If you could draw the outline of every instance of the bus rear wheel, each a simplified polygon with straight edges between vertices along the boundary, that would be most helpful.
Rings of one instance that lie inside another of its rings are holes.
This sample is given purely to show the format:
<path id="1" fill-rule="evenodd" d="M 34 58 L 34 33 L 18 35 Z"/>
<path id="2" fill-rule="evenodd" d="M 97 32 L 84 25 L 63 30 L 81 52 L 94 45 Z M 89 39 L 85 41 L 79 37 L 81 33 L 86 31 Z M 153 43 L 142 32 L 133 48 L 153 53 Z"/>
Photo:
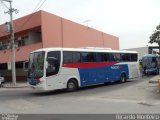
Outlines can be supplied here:
<path id="1" fill-rule="evenodd" d="M 67 91 L 71 92 L 77 90 L 78 86 L 77 81 L 73 79 L 70 79 L 67 84 Z"/>
<path id="2" fill-rule="evenodd" d="M 122 74 L 121 75 L 120 81 L 123 83 L 126 82 L 127 79 L 125 74 L 124 73 Z"/>

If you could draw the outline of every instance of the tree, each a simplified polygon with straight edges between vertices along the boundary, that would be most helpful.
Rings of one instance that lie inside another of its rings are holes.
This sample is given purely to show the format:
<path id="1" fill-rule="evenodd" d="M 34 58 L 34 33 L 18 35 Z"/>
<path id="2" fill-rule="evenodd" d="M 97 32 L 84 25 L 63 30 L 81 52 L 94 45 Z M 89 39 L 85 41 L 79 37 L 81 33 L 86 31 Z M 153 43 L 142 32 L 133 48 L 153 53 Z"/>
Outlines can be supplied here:
<path id="1" fill-rule="evenodd" d="M 159 53 L 160 51 L 160 23 L 156 28 L 156 29 L 152 35 L 151 34 L 149 43 L 153 44 L 151 43 L 157 43 L 159 47 Z"/>

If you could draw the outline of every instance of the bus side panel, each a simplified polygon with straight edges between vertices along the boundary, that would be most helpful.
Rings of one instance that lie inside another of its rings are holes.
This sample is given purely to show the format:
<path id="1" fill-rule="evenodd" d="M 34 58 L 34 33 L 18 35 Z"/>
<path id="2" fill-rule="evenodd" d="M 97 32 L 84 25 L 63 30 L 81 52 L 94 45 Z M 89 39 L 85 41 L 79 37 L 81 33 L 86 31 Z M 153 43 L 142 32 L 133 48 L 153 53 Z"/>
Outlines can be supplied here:
<path id="1" fill-rule="evenodd" d="M 79 72 L 80 78 L 81 86 L 85 86 L 94 84 L 98 84 L 106 82 L 118 81 L 119 79 L 120 81 L 121 73 L 125 73 L 128 80 L 129 76 L 129 74 L 128 65 L 126 64 L 115 64 L 117 65 L 103 67 L 99 68 L 79 68 Z"/>
<path id="2" fill-rule="evenodd" d="M 129 65 L 120 63 L 113 66 L 110 66 L 110 70 L 109 79 L 110 82 L 115 81 L 119 81 L 122 73 L 125 73 L 126 75 L 127 80 L 129 77 L 129 71 L 128 66 Z"/>
<path id="3" fill-rule="evenodd" d="M 94 84 L 103 83 L 107 81 L 108 76 L 107 72 L 108 71 L 107 69 L 109 68 L 104 67 L 102 68 L 79 68 L 80 79 L 81 85 L 81 86 L 85 86 Z"/>
<path id="4" fill-rule="evenodd" d="M 128 63 L 120 63 L 116 64 L 119 66 L 119 76 L 115 78 L 117 79 L 115 80 L 120 80 L 121 78 L 121 74 L 124 73 L 126 74 L 126 79 L 129 79 L 130 73 L 130 71 Z"/>
<path id="5" fill-rule="evenodd" d="M 69 79 L 74 78 L 78 81 L 79 85 L 80 84 L 79 80 L 79 76 L 78 69 L 76 68 L 68 68 L 62 67 L 58 74 L 53 76 L 51 76 L 46 78 L 47 84 L 48 91 L 49 90 L 60 89 L 65 88 L 67 87 L 67 83 Z"/>
<path id="6" fill-rule="evenodd" d="M 138 63 L 128 63 L 129 71 L 129 79 L 138 78 L 140 76 L 139 65 Z"/>

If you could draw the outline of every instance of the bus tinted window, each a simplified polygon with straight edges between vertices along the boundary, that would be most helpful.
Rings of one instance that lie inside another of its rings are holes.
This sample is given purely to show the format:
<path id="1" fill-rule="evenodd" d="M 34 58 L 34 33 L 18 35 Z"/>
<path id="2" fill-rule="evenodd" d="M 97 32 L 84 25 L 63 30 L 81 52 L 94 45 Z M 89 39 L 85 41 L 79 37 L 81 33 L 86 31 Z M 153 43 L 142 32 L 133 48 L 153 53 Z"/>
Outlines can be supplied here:
<path id="1" fill-rule="evenodd" d="M 76 52 L 73 52 L 72 56 L 73 54 L 73 63 L 80 63 L 81 61 L 81 57 L 80 53 Z"/>
<path id="2" fill-rule="evenodd" d="M 109 54 L 107 53 L 96 53 L 96 62 L 105 62 L 109 61 Z"/>
<path id="3" fill-rule="evenodd" d="M 110 53 L 109 57 L 110 55 L 110 61 L 115 61 L 115 59 L 113 53 Z"/>
<path id="4" fill-rule="evenodd" d="M 135 62 L 139 59 L 138 58 L 137 54 L 134 54 L 130 53 L 132 54 L 127 53 L 123 53 L 122 55 L 121 53 L 121 61 L 124 62 Z"/>
<path id="5" fill-rule="evenodd" d="M 121 54 L 119 53 L 114 53 L 114 57 L 115 61 L 121 61 Z"/>
<path id="6" fill-rule="evenodd" d="M 64 64 L 68 63 L 72 63 L 73 61 L 72 56 L 72 52 L 63 52 L 63 62 Z"/>
<path id="7" fill-rule="evenodd" d="M 71 52 L 65 51 L 67 52 L 63 52 L 63 62 L 64 64 L 71 63 L 80 63 L 81 61 L 81 56 L 79 52 Z"/>
<path id="8" fill-rule="evenodd" d="M 107 53 L 103 53 L 104 59 L 105 62 L 110 61 L 110 55 Z"/>
<path id="9" fill-rule="evenodd" d="M 103 57 L 103 53 L 96 53 L 96 62 L 103 62 L 104 61 Z"/>
<path id="10" fill-rule="evenodd" d="M 133 61 L 137 61 L 138 57 L 137 54 L 130 54 L 132 63 Z"/>
<path id="11" fill-rule="evenodd" d="M 87 52 L 89 53 L 85 52 L 83 53 L 81 53 L 81 58 L 82 62 L 95 62 L 96 60 L 95 55 L 96 54 L 92 53 Z"/>
<path id="12" fill-rule="evenodd" d="M 126 62 L 130 61 L 130 54 L 121 54 L 121 58 L 122 62 Z"/>
<path id="13" fill-rule="evenodd" d="M 110 57 L 109 53 L 96 53 L 96 62 L 105 62 L 110 61 Z"/>
<path id="14" fill-rule="evenodd" d="M 121 61 L 121 54 L 119 53 L 110 53 L 110 61 Z"/>
<path id="15" fill-rule="evenodd" d="M 101 53 L 85 52 L 71 52 L 65 51 L 63 55 L 63 63 L 73 63 L 88 62 L 106 62 L 110 61 L 125 62 L 133 62 L 137 61 L 138 57 L 137 54 L 127 53 Z"/>
<path id="16" fill-rule="evenodd" d="M 48 52 L 47 57 L 48 66 L 46 70 L 46 76 L 50 76 L 55 75 L 58 73 L 60 65 L 60 52 L 58 51 L 51 51 L 53 52 Z"/>

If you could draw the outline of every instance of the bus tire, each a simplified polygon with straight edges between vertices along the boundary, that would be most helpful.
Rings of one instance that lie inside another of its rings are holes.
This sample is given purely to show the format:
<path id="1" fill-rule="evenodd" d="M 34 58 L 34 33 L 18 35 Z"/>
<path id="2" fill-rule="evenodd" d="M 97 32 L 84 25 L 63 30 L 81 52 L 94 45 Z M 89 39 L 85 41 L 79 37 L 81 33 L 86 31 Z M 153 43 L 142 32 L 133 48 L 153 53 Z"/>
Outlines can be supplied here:
<path id="1" fill-rule="evenodd" d="M 120 78 L 120 82 L 124 83 L 124 81 L 125 83 L 127 79 L 125 73 L 122 73 Z"/>
<path id="2" fill-rule="evenodd" d="M 71 92 L 77 90 L 78 86 L 78 84 L 76 80 L 74 79 L 70 79 L 67 84 L 67 91 Z"/>

